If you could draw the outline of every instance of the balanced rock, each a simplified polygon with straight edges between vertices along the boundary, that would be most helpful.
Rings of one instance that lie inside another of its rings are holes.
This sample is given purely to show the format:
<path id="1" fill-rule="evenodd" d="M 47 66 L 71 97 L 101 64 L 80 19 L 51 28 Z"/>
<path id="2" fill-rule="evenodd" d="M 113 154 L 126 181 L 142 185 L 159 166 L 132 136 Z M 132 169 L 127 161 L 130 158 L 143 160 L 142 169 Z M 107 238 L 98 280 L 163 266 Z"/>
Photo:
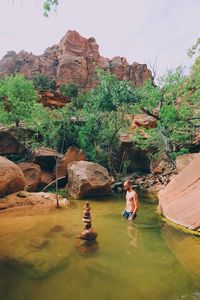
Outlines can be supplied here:
<path id="1" fill-rule="evenodd" d="M 195 157 L 188 166 L 183 169 L 178 175 L 173 177 L 173 178 L 163 191 L 162 189 L 158 194 L 159 198 L 159 204 L 158 208 L 161 214 L 167 218 L 175 223 L 187 228 L 194 230 L 200 231 L 200 193 L 200 153 L 195 155 Z"/>
<path id="2" fill-rule="evenodd" d="M 0 197 L 3 197 L 9 194 L 11 194 L 24 189 L 25 185 L 25 178 L 22 171 L 21 170 L 16 164 L 3 157 L 0 157 Z"/>
<path id="3" fill-rule="evenodd" d="M 89 197 L 96 197 L 111 194 L 111 184 L 110 177 L 108 173 L 107 169 L 96 163 L 84 161 L 74 161 L 68 165 L 68 182 L 67 189 L 69 194 L 74 198 L 79 199 Z"/>
<path id="4" fill-rule="evenodd" d="M 92 227 L 91 213 L 90 210 L 91 210 L 89 202 L 87 201 L 85 204 L 84 209 L 83 220 L 84 226 L 84 230 L 76 237 L 79 238 L 82 240 L 89 241 L 95 241 L 97 236 L 97 233 Z"/>
<path id="5" fill-rule="evenodd" d="M 38 190 L 41 180 L 41 169 L 39 165 L 32 163 L 20 163 L 18 165 L 22 171 L 25 177 L 26 183 L 26 190 L 30 192 L 34 192 Z"/>

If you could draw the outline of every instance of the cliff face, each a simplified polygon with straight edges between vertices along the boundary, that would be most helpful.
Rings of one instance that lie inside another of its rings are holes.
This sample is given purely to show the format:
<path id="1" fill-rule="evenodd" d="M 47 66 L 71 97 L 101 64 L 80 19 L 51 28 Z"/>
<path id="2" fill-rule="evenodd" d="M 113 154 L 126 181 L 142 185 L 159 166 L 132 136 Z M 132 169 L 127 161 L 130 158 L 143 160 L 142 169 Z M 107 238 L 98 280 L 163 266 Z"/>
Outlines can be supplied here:
<path id="1" fill-rule="evenodd" d="M 77 31 L 68 31 L 58 44 L 46 49 L 42 55 L 38 56 L 21 50 L 18 54 L 13 51 L 10 51 L 4 56 L 0 62 L 0 77 L 7 75 L 13 74 L 18 72 L 25 75 L 26 77 L 31 78 L 36 75 L 41 74 L 56 80 L 58 86 L 65 83 L 73 82 L 83 88 L 89 88 L 93 87 L 98 83 L 95 79 L 95 68 L 99 67 L 105 70 L 109 70 L 116 75 L 117 79 L 131 80 L 134 86 L 140 86 L 148 79 L 152 77 L 150 70 L 148 70 L 146 64 L 139 64 L 134 62 L 132 65 L 129 65 L 126 59 L 122 57 L 115 57 L 112 59 L 101 57 L 99 51 L 99 47 L 94 38 L 85 39 Z"/>

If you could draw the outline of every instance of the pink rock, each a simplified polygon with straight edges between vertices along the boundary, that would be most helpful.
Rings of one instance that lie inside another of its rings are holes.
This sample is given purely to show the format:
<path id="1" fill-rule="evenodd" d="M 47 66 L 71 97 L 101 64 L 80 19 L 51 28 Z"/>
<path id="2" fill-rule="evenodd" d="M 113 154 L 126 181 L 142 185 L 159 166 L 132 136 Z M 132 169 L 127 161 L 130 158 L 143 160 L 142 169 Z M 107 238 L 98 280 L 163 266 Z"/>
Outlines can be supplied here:
<path id="1" fill-rule="evenodd" d="M 96 67 L 100 67 L 106 70 L 108 70 L 115 74 L 118 79 L 123 79 L 130 80 L 134 86 L 138 86 L 143 85 L 146 80 L 152 78 L 152 75 L 146 64 L 142 64 L 134 63 L 130 66 L 125 58 L 117 56 L 110 60 L 101 56 L 99 52 L 99 47 L 94 38 L 92 37 L 88 39 L 81 36 L 78 32 L 69 30 L 57 45 L 47 48 L 42 55 L 37 56 L 31 53 L 28 53 L 24 51 L 20 51 L 18 54 L 13 51 L 9 51 L 0 62 L 0 77 L 13 74 L 17 72 L 23 74 L 28 78 L 31 78 L 36 75 L 41 74 L 55 80 L 58 86 L 71 82 L 75 83 L 83 89 L 88 89 L 97 85 L 98 83 L 94 76 Z"/>
<path id="2" fill-rule="evenodd" d="M 200 230 L 200 153 L 196 154 L 194 158 L 187 167 L 186 167 L 176 176 L 172 179 L 165 189 L 159 192 L 159 204 L 158 208 L 161 214 L 170 220 L 187 228 L 194 230 Z"/>

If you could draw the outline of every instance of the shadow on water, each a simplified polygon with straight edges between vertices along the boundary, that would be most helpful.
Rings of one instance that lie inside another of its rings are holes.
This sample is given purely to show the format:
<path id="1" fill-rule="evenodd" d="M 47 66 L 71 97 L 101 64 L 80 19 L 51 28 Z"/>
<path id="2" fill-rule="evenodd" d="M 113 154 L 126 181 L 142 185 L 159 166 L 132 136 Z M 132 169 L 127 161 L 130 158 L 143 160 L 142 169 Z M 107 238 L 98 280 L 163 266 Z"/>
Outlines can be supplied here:
<path id="1" fill-rule="evenodd" d="M 64 268 L 66 268 L 69 262 L 68 257 L 66 257 L 61 260 L 55 265 L 43 270 L 38 268 L 32 263 L 8 256 L 1 259 L 0 264 L 2 268 L 3 269 L 8 271 L 12 273 L 16 276 L 26 277 L 26 279 L 31 279 L 38 280 L 47 279 Z"/>

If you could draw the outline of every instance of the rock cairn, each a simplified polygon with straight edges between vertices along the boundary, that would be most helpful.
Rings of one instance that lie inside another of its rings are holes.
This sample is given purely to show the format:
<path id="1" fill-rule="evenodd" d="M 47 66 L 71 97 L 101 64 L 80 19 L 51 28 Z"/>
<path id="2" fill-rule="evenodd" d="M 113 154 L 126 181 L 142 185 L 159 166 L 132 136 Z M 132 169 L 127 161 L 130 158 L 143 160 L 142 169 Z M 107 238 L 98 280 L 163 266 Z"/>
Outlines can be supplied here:
<path id="1" fill-rule="evenodd" d="M 92 227 L 92 222 L 90 210 L 91 211 L 90 203 L 87 200 L 84 207 L 83 215 L 84 229 L 78 236 L 81 240 L 91 241 L 95 241 L 97 236 L 97 234 Z"/>

